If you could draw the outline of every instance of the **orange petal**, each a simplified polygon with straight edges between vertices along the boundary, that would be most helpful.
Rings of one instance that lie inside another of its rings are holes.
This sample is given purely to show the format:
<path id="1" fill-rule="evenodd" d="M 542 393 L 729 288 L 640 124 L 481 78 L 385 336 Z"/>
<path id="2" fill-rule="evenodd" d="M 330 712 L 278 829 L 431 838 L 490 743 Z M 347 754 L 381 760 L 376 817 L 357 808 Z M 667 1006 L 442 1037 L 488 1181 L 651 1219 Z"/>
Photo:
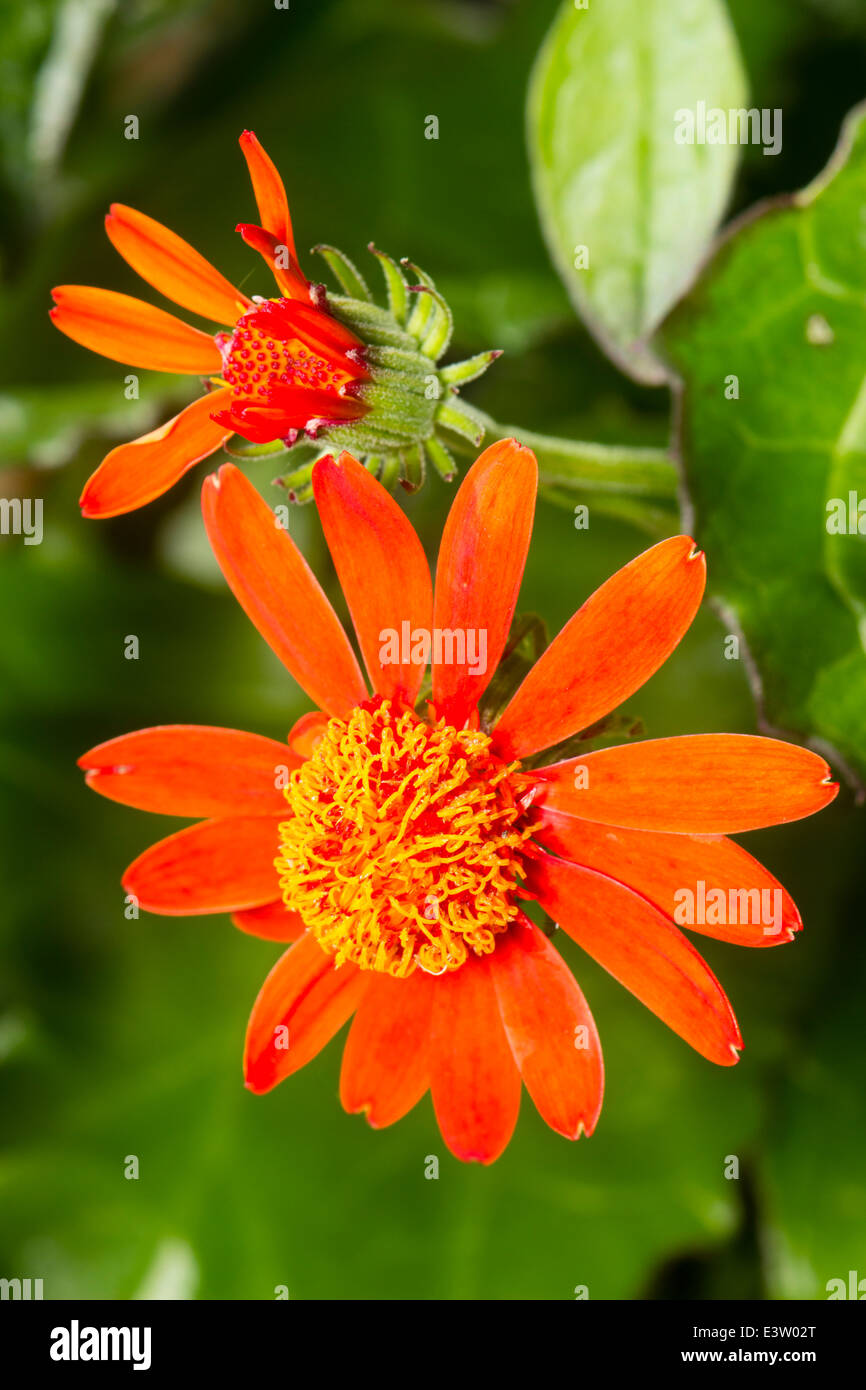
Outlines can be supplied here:
<path id="1" fill-rule="evenodd" d="M 340 1085 L 341 1102 L 349 1114 L 365 1111 L 371 1127 L 381 1128 L 396 1122 L 420 1100 L 429 1087 L 429 1041 L 433 995 L 437 982 L 417 969 L 410 977 L 400 980 L 376 973 L 352 1023 L 344 1051 Z"/>
<path id="2" fill-rule="evenodd" d="M 263 229 L 274 236 L 278 243 L 286 246 L 293 260 L 297 260 L 291 221 L 285 189 L 278 171 L 252 131 L 244 131 L 239 140 L 240 146 L 246 160 Z"/>
<path id="3" fill-rule="evenodd" d="M 319 711 L 311 711 L 301 716 L 294 724 L 289 734 L 288 739 L 290 750 L 302 760 L 306 760 L 310 758 L 321 740 L 322 735 L 328 723 L 328 717 Z"/>
<path id="4" fill-rule="evenodd" d="M 536 839 L 548 848 L 581 865 L 599 871 L 640 893 L 678 924 L 707 936 L 744 946 L 763 947 L 789 942 L 803 924 L 793 900 L 772 874 L 738 844 L 729 839 L 616 828 L 541 809 Z M 682 908 L 690 900 L 681 896 L 687 889 L 697 916 L 697 902 L 707 903 L 707 895 L 721 893 L 725 907 L 710 914 L 724 919 L 716 924 L 690 920 Z"/>
<path id="5" fill-rule="evenodd" d="M 139 275 L 161 293 L 186 309 L 221 324 L 231 325 L 253 303 L 217 271 L 212 265 L 184 240 L 155 220 L 123 204 L 112 204 L 105 223 L 107 233 L 116 250 Z"/>
<path id="6" fill-rule="evenodd" d="M 232 913 L 232 923 L 242 931 L 256 937 L 278 941 L 294 941 L 300 938 L 306 929 L 304 923 L 299 914 L 286 908 L 282 901 L 277 901 L 255 908 Z"/>
<path id="7" fill-rule="evenodd" d="M 110 740 L 89 751 L 79 761 L 89 787 L 115 801 L 151 812 L 203 818 L 227 815 L 288 815 L 281 786 L 285 784 L 285 770 L 299 765 L 300 760 L 292 755 L 287 746 L 262 736 L 220 727 L 177 725 L 151 728 Z"/>
<path id="8" fill-rule="evenodd" d="M 455 661 L 453 653 L 432 665 L 432 698 L 438 714 L 460 729 L 485 690 L 502 654 L 517 600 L 531 534 L 537 486 L 537 465 L 533 452 L 513 440 L 503 440 L 486 449 L 466 475 L 458 491 L 445 525 L 438 558 L 434 607 L 434 626 L 438 631 L 456 633 L 468 658 L 471 635 L 476 660 Z"/>
<path id="9" fill-rule="evenodd" d="M 208 375 L 221 372 L 222 356 L 212 337 L 184 323 L 173 315 L 130 296 L 94 287 L 64 285 L 51 291 L 56 304 L 49 314 L 57 328 L 79 344 L 106 357 L 134 367 L 181 373 Z"/>
<path id="10" fill-rule="evenodd" d="M 257 491 L 234 465 L 226 465 L 205 480 L 202 497 L 203 514 L 208 537 L 226 580 L 245 612 L 301 687 L 319 707 L 334 715 L 342 715 L 367 698 L 367 691 L 353 651 L 333 609 L 302 555 Z"/>
<path id="11" fill-rule="evenodd" d="M 504 758 L 523 757 L 549 747 L 591 725 L 642 686 L 666 660 L 686 632 L 700 604 L 706 582 L 705 558 L 689 537 L 679 536 L 659 543 L 629 563 L 598 589 L 567 623 L 524 680 L 495 727 L 495 748 Z"/>
<path id="12" fill-rule="evenodd" d="M 164 839 L 147 850 L 132 863 L 123 878 L 124 889 L 135 896 L 144 910 L 165 915 L 183 916 L 235 911 L 271 903 L 279 889 L 278 876 L 274 861 L 278 853 L 280 817 L 256 816 L 203 821 Z"/>
<path id="13" fill-rule="evenodd" d="M 369 983 L 369 972 L 362 972 L 349 962 L 335 969 L 333 957 L 327 955 L 311 935 L 305 933 L 278 961 L 268 976 L 255 1002 L 247 1029 L 244 1062 L 245 1083 L 255 1094 L 263 1094 L 310 1061 L 331 1039 L 357 1008 Z"/>
<path id="14" fill-rule="evenodd" d="M 411 661 L 412 633 L 419 628 L 428 639 L 432 612 L 432 585 L 424 550 L 406 515 L 390 495 L 350 454 L 343 453 L 338 462 L 330 455 L 318 460 L 312 474 L 313 489 L 326 538 L 352 618 L 366 667 L 375 693 L 413 705 L 426 669 L 426 659 Z M 389 650 L 396 643 L 396 654 Z"/>
<path id="15" fill-rule="evenodd" d="M 163 494 L 192 467 L 216 451 L 233 431 L 213 421 L 212 414 L 230 403 L 231 388 L 223 388 L 197 399 L 165 424 L 138 439 L 118 446 L 110 452 L 88 480 L 79 500 L 83 517 L 103 519 L 125 513 L 145 505 Z"/>
<path id="16" fill-rule="evenodd" d="M 793 821 L 815 813 L 833 800 L 839 790 L 824 759 L 811 751 L 779 740 L 746 735 L 708 734 L 653 740 L 608 748 L 539 770 L 538 802 L 550 810 L 579 816 L 585 819 L 627 828 L 698 834 L 728 834 Z"/>
<path id="17" fill-rule="evenodd" d="M 487 958 L 470 957 L 463 966 L 435 980 L 431 1046 L 431 1090 L 436 1115 L 445 1144 L 459 1160 L 492 1163 L 505 1149 L 516 1125 L 520 1099 L 520 1077 L 507 1039 Z"/>
<path id="18" fill-rule="evenodd" d="M 241 236 L 245 243 L 258 252 L 267 263 L 281 291 L 287 298 L 305 301 L 309 300 L 309 283 L 299 268 L 294 256 L 286 257 L 285 244 L 278 237 L 253 224 L 240 223 L 234 228 Z M 287 259 L 289 264 L 282 264 Z"/>
<path id="19" fill-rule="evenodd" d="M 506 1033 L 522 1078 L 542 1118 L 557 1132 L 574 1141 L 583 1133 L 592 1134 L 601 1110 L 604 1080 L 601 1048 L 595 1024 L 585 998 L 562 957 L 535 924 L 528 922 L 525 927 L 515 927 L 499 939 L 490 963 Z"/>
<path id="20" fill-rule="evenodd" d="M 734 1065 L 743 1042 L 731 1006 L 714 974 L 683 935 L 652 905 L 626 887 L 594 871 L 543 854 L 529 864 L 527 884 L 545 910 L 596 961 L 702 1055 L 719 1065 Z"/>

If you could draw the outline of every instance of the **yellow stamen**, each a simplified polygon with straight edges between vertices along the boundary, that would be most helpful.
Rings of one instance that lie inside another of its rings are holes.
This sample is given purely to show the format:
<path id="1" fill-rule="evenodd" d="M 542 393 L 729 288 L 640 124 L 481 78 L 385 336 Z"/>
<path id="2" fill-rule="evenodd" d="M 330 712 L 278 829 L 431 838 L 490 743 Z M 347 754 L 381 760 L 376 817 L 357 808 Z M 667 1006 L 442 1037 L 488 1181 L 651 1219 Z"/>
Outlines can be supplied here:
<path id="1" fill-rule="evenodd" d="M 284 903 L 299 914 L 325 950 L 343 962 L 404 977 L 417 967 L 435 974 L 460 968 L 470 953 L 488 955 L 520 911 L 514 893 L 524 872 L 518 851 L 531 831 L 514 827 L 521 814 L 510 779 L 519 764 L 507 765 L 490 753 L 490 739 L 484 732 L 422 722 L 410 709 L 397 713 L 388 700 L 353 709 L 347 719 L 331 718 L 311 758 L 292 774 L 285 792 L 292 818 L 280 825 L 281 855 L 276 861 Z"/>

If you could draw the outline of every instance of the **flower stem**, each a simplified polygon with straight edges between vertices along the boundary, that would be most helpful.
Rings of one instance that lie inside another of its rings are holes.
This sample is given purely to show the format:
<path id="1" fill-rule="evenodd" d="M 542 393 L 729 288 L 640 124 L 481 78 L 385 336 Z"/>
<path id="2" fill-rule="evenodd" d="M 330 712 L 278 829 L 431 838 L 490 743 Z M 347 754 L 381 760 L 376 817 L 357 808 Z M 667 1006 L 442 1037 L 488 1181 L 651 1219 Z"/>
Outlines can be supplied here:
<path id="1" fill-rule="evenodd" d="M 533 450 L 538 460 L 540 490 L 550 500 L 571 510 L 577 502 L 583 502 L 594 512 L 629 521 L 654 535 L 669 535 L 679 529 L 678 478 L 673 456 L 663 448 L 610 445 L 562 439 L 537 433 L 518 426 L 500 424 L 485 413 L 461 400 L 461 406 L 485 432 L 481 448 L 501 438 L 513 437 Z M 455 451 L 476 456 L 477 447 L 455 436 L 451 444 Z"/>

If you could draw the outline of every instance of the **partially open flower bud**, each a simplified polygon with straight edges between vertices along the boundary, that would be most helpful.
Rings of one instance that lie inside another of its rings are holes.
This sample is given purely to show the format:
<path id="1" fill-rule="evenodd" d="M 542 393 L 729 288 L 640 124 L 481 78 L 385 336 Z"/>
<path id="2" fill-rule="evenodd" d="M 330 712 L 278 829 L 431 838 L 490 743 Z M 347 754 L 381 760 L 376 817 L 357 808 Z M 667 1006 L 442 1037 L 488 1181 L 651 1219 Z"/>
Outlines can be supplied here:
<path id="1" fill-rule="evenodd" d="M 208 334 L 143 301 L 102 289 L 68 285 L 55 288 L 52 318 L 59 330 L 89 349 L 132 366 L 205 377 L 206 393 L 157 430 L 112 450 L 86 484 L 80 503 L 85 516 L 105 518 L 136 509 L 167 491 L 190 467 L 224 447 L 236 457 L 305 448 L 283 480 L 295 500 L 308 500 L 314 458 L 335 447 L 351 449 L 380 479 L 414 488 L 422 483 L 426 461 L 448 479 L 457 471 L 438 432 L 449 429 L 478 442 L 484 430 L 455 396 L 458 385 L 480 374 L 498 354 L 493 351 L 442 369 L 438 365 L 451 337 L 451 314 L 429 277 L 407 263 L 410 281 L 392 260 L 375 250 L 385 272 L 389 307 L 377 307 L 360 274 L 345 256 L 330 247 L 320 247 L 344 292 L 335 296 L 305 278 L 298 261 L 285 190 L 277 170 L 251 131 L 239 141 L 249 168 L 262 225 L 239 224 L 242 239 L 267 260 L 281 294 L 271 300 L 241 293 L 179 236 L 134 209 L 113 204 L 105 224 L 110 239 L 122 256 L 150 285 L 189 311 L 230 327 Z"/>

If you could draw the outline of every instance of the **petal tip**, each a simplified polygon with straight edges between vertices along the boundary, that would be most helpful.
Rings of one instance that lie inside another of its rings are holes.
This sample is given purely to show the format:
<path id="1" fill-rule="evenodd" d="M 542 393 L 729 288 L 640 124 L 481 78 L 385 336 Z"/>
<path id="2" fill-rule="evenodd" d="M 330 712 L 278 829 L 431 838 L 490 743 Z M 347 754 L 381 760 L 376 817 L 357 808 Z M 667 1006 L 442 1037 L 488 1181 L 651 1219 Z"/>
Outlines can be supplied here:
<path id="1" fill-rule="evenodd" d="M 101 510 L 97 503 L 89 496 L 87 486 L 79 498 L 79 507 L 83 519 L 99 519 L 101 516 Z"/>
<path id="2" fill-rule="evenodd" d="M 344 454 L 340 455 L 339 461 L 335 459 L 334 455 L 329 453 L 322 456 L 315 461 L 312 473 L 312 479 L 315 485 L 316 479 L 323 480 L 327 474 L 332 476 L 334 471 L 339 468 L 343 461 Z"/>
<path id="3" fill-rule="evenodd" d="M 224 463 L 215 471 L 207 475 L 203 484 L 203 496 L 213 493 L 219 493 L 223 488 L 239 470 L 232 463 Z"/>

